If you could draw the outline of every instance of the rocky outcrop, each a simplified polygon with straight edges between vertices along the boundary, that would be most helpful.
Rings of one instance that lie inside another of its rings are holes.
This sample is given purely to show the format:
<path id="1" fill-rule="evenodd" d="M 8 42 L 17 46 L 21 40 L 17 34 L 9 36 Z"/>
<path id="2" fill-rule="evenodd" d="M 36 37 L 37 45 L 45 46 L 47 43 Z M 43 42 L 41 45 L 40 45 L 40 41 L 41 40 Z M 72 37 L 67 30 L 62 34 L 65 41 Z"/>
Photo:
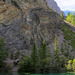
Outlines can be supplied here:
<path id="1" fill-rule="evenodd" d="M 59 24 L 60 26 L 63 22 L 60 16 L 57 14 L 52 10 L 50 10 L 47 6 L 46 8 L 43 6 L 39 6 L 39 3 L 38 2 L 39 0 L 36 2 L 36 1 L 32 2 L 34 0 L 29 0 L 30 2 L 26 2 L 26 0 L 13 0 L 12 4 L 9 4 L 5 3 L 1 5 L 0 6 L 0 39 L 3 36 L 5 39 L 5 43 L 7 48 L 8 46 L 10 50 L 15 50 L 19 49 L 22 50 L 26 50 L 24 49 L 29 50 L 32 46 L 35 41 L 37 45 L 37 46 L 41 45 L 44 39 L 45 41 L 46 39 L 46 44 L 49 45 L 53 42 L 53 41 L 56 33 L 59 37 L 60 35 L 60 31 Z M 35 5 L 35 2 L 37 3 Z M 42 3 L 41 5 L 43 5 Z"/>
<path id="2" fill-rule="evenodd" d="M 54 11 L 57 10 L 57 13 L 61 15 L 61 10 L 58 6 L 56 2 L 53 0 L 46 0 L 47 3 L 50 9 L 51 8 L 51 6 Z"/>

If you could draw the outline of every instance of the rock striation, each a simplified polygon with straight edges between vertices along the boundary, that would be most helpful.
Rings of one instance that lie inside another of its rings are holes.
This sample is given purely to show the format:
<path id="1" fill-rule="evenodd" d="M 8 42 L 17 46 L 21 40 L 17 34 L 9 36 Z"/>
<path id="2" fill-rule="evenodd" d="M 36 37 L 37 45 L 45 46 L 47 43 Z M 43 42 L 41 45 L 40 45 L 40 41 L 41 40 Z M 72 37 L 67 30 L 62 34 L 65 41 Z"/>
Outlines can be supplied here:
<path id="1" fill-rule="evenodd" d="M 10 48 L 9 49 L 14 51 L 15 50 L 19 50 L 17 49 L 23 50 L 27 50 L 31 49 L 32 46 L 34 42 L 35 42 L 37 46 L 40 46 L 42 44 L 43 40 L 46 40 L 46 44 L 49 45 L 52 43 L 55 37 L 55 35 L 56 33 L 59 37 L 60 35 L 60 29 L 59 25 L 62 25 L 63 23 L 63 22 L 59 14 L 55 13 L 54 11 L 49 9 L 49 8 L 45 2 L 45 0 L 11 0 L 11 1 L 8 5 L 8 2 L 3 2 L 3 4 L 0 4 L 0 38 L 3 37 L 5 38 L 5 43 L 6 47 Z"/>

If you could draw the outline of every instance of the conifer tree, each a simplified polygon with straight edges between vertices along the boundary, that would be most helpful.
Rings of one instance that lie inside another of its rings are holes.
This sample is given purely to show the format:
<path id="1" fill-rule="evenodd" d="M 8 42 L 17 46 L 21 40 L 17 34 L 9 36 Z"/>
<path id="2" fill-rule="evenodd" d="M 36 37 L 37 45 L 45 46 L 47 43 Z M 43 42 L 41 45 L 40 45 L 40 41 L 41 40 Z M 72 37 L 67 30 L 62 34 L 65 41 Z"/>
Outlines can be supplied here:
<path id="1" fill-rule="evenodd" d="M 68 12 L 67 16 L 69 16 L 71 14 Z"/>
<path id="2" fill-rule="evenodd" d="M 66 18 L 67 21 L 70 22 L 71 22 L 72 16 L 71 12 L 70 14 L 69 12 Z"/>
<path id="3" fill-rule="evenodd" d="M 43 44 L 41 47 L 40 54 L 40 59 L 42 60 L 46 58 L 47 56 L 47 49 L 46 44 L 44 39 Z"/>
<path id="4" fill-rule="evenodd" d="M 36 63 L 38 59 L 37 60 L 38 57 L 36 45 L 34 42 L 31 54 L 31 58 L 33 63 L 35 64 Z"/>
<path id="5" fill-rule="evenodd" d="M 57 10 L 55 10 L 55 13 L 57 13 Z"/>
<path id="6" fill-rule="evenodd" d="M 59 61 L 59 51 L 57 46 L 58 44 L 57 37 L 57 33 L 55 36 L 54 47 L 55 59 L 58 63 Z"/>
<path id="7" fill-rule="evenodd" d="M 61 17 L 64 21 L 63 11 L 61 11 Z"/>
<path id="8" fill-rule="evenodd" d="M 74 11 L 71 19 L 71 23 L 74 24 L 75 24 L 75 14 Z"/>
<path id="9" fill-rule="evenodd" d="M 36 72 L 38 60 L 38 57 L 36 45 L 34 42 L 31 54 L 31 63 L 33 67 L 33 69 L 32 67 L 34 74 Z"/>
<path id="10" fill-rule="evenodd" d="M 4 61 L 6 57 L 8 54 L 8 52 L 4 49 L 4 45 L 5 41 L 4 43 L 4 37 L 0 38 L 0 70 L 1 72 L 1 67 L 4 67 L 5 66 Z"/>
<path id="11" fill-rule="evenodd" d="M 52 10 L 52 5 L 50 9 Z"/>
<path id="12" fill-rule="evenodd" d="M 75 59 L 73 59 L 73 63 L 72 66 L 74 73 L 75 71 Z"/>

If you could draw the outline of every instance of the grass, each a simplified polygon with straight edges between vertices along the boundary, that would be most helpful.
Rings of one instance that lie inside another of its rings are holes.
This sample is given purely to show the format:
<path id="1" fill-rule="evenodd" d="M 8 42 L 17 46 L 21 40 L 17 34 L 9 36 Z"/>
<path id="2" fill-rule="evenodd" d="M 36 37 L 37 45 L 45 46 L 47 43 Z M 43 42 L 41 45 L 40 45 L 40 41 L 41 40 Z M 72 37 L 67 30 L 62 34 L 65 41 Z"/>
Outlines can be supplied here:
<path id="1" fill-rule="evenodd" d="M 64 39 L 68 41 L 69 41 L 69 45 L 71 45 L 74 49 L 75 47 L 75 33 L 68 27 L 64 25 L 61 26 L 64 36 Z"/>

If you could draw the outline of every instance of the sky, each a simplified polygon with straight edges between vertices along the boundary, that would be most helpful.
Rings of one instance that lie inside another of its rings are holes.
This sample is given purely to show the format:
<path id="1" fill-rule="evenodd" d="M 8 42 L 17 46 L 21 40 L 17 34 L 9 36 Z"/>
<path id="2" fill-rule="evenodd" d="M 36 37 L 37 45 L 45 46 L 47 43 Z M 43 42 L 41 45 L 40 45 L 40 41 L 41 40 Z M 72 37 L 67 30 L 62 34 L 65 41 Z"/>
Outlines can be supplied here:
<path id="1" fill-rule="evenodd" d="M 60 9 L 64 11 L 65 10 L 75 11 L 75 0 L 55 0 L 60 8 Z"/>

